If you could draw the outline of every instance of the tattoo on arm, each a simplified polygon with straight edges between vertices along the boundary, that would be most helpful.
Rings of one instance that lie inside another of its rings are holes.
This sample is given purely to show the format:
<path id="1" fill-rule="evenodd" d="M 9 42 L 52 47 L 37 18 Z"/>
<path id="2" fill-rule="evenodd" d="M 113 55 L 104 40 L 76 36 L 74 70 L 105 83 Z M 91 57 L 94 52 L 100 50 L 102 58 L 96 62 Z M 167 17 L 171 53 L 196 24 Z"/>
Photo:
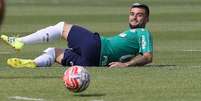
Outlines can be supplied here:
<path id="1" fill-rule="evenodd" d="M 146 65 L 146 64 L 151 62 L 151 60 L 146 58 L 145 56 L 144 58 L 144 56 L 140 54 L 134 57 L 129 61 L 125 63 L 127 66 L 141 66 Z"/>

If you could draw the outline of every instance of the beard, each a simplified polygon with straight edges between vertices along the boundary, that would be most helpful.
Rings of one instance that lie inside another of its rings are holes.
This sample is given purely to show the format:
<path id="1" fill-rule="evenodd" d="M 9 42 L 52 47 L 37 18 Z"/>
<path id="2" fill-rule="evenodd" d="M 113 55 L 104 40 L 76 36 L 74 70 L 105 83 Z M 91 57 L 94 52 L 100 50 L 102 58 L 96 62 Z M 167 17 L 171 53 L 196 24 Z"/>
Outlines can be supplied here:
<path id="1" fill-rule="evenodd" d="M 129 27 L 132 29 L 139 28 L 143 28 L 146 27 L 138 24 L 137 26 L 133 26 L 133 25 L 129 23 Z"/>
<path id="2" fill-rule="evenodd" d="M 143 23 L 139 23 L 139 21 L 137 25 L 132 25 L 131 22 L 135 21 L 136 23 L 137 21 L 136 22 L 133 18 L 133 21 L 132 19 L 129 23 L 129 27 L 132 29 L 139 28 L 145 28 L 146 23 L 142 22 Z"/>

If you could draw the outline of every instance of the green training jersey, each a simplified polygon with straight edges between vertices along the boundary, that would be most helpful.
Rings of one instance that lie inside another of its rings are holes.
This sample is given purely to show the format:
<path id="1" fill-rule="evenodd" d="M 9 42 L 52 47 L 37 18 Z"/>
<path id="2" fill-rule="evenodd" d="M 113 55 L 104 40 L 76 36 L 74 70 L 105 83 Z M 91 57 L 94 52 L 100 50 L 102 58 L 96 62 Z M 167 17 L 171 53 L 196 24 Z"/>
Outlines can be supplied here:
<path id="1" fill-rule="evenodd" d="M 139 54 L 142 54 L 146 52 L 152 52 L 153 50 L 153 42 L 151 34 L 148 30 L 149 29 L 143 28 L 139 28 L 135 29 L 130 29 L 119 34 L 119 35 L 111 37 L 101 37 L 101 49 L 100 62 L 100 66 L 104 66 L 111 62 L 117 61 L 121 61 L 127 58 L 129 58 L 135 56 Z"/>

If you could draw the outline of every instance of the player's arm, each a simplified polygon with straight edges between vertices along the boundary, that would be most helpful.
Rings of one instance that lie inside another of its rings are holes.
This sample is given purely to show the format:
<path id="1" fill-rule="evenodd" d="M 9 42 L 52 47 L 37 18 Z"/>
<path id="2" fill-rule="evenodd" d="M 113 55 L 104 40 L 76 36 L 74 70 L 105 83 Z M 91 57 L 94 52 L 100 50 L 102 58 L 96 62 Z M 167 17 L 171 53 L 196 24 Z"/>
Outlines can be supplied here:
<path id="1" fill-rule="evenodd" d="M 147 53 L 143 53 L 143 55 L 140 54 L 133 58 L 129 61 L 125 63 L 123 63 L 127 66 L 143 66 L 147 64 L 152 62 L 153 54 L 150 52 L 145 52 Z"/>
<path id="2" fill-rule="evenodd" d="M 134 57 L 129 61 L 124 63 L 122 62 L 113 62 L 109 63 L 109 68 L 118 67 L 126 67 L 139 66 L 143 66 L 147 64 L 152 62 L 153 55 L 152 52 L 145 52 L 147 53 L 143 53 L 143 55 L 140 54 Z"/>

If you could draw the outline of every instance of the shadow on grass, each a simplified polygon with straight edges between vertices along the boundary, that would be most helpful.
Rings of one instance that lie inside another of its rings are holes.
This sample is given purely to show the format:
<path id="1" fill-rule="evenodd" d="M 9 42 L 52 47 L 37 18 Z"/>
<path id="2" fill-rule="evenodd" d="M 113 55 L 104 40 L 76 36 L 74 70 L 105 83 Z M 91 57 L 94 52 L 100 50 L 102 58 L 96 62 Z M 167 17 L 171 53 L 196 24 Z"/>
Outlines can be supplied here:
<path id="1" fill-rule="evenodd" d="M 162 64 L 156 65 L 158 64 L 155 64 L 151 65 L 146 65 L 143 67 L 174 67 L 178 65 L 170 64 Z"/>
<path id="2" fill-rule="evenodd" d="M 91 94 L 76 94 L 73 96 L 82 97 L 99 97 L 106 96 L 106 94 L 104 93 L 95 93 Z"/>

